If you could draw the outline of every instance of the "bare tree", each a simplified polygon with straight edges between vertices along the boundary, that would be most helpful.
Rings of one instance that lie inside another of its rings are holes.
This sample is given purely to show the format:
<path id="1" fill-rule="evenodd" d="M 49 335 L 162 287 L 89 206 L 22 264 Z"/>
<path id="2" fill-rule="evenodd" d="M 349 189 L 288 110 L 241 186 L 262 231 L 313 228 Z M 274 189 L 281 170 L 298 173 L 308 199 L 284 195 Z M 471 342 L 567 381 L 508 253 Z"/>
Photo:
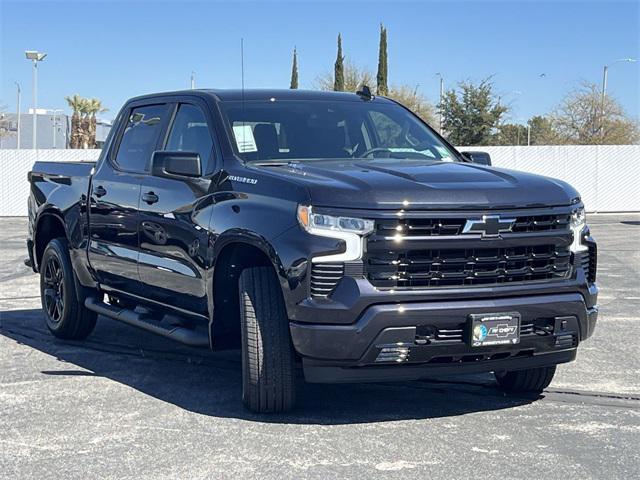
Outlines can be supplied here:
<path id="1" fill-rule="evenodd" d="M 344 91 L 349 92 L 356 92 L 363 85 L 371 86 L 374 84 L 375 78 L 372 72 L 366 69 L 363 69 L 357 66 L 351 61 L 347 60 L 344 64 L 343 71 Z M 327 72 L 315 79 L 315 87 L 320 90 L 325 90 L 330 91 L 334 90 L 334 76 L 332 72 Z"/>
<path id="2" fill-rule="evenodd" d="M 551 117 L 554 128 L 565 143 L 586 145 L 603 144 L 634 144 L 640 142 L 640 129 L 638 123 L 628 116 L 617 100 L 610 95 L 606 97 L 603 105 L 599 86 L 592 83 L 584 82 L 581 86 L 567 94 L 560 105 L 556 108 Z"/>
<path id="3" fill-rule="evenodd" d="M 434 108 L 422 94 L 418 93 L 417 88 L 406 85 L 400 85 L 391 87 L 387 97 L 392 98 L 411 110 L 428 123 L 435 124 Z M 368 69 L 359 67 L 349 60 L 344 64 L 344 91 L 349 92 L 355 92 L 360 89 L 363 85 L 372 86 L 376 80 L 374 74 Z M 328 72 L 316 78 L 315 87 L 320 90 L 333 90 L 334 86 L 334 80 L 331 72 Z"/>
<path id="4" fill-rule="evenodd" d="M 413 112 L 430 125 L 436 125 L 435 108 L 423 95 L 419 93 L 417 87 L 412 88 L 407 85 L 401 85 L 399 86 L 392 86 L 387 96 L 395 100 Z"/>

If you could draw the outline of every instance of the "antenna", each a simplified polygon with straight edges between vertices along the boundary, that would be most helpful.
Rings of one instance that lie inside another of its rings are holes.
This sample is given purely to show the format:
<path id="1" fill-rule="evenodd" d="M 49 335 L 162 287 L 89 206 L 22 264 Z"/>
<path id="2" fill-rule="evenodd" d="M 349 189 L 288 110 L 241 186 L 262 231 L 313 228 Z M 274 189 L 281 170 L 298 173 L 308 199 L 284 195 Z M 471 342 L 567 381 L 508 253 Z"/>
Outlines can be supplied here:
<path id="1" fill-rule="evenodd" d="M 361 90 L 359 90 L 355 93 L 359 96 L 364 100 L 370 101 L 374 98 L 369 87 L 366 85 L 362 85 Z"/>
<path id="2" fill-rule="evenodd" d="M 242 116 L 242 134 L 243 138 L 242 141 L 243 145 L 246 145 L 246 137 L 245 114 L 245 109 L 244 86 L 244 40 L 241 36 L 240 48 L 241 46 L 241 94 Z"/>
<path id="3" fill-rule="evenodd" d="M 242 99 L 244 103 L 244 40 L 245 39 L 241 38 L 241 83 Z"/>

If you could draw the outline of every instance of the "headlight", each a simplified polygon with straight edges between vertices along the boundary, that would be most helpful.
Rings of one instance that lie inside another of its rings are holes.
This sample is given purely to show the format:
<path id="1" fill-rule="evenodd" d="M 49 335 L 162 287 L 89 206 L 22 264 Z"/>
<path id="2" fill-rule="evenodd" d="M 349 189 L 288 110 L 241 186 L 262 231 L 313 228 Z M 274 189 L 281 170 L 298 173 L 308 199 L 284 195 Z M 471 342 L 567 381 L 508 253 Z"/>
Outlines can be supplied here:
<path id="1" fill-rule="evenodd" d="M 312 207 L 300 205 L 297 211 L 297 218 L 302 227 L 308 232 L 315 235 L 344 240 L 346 244 L 345 252 L 337 254 L 317 257 L 312 258 L 312 262 L 347 261 L 359 260 L 362 256 L 363 248 L 363 237 L 373 231 L 374 227 L 374 221 L 349 217 L 340 217 L 315 213 L 312 211 Z"/>
<path id="2" fill-rule="evenodd" d="M 322 214 L 313 213 L 311 206 L 298 206 L 298 219 L 301 225 L 308 231 L 319 229 L 334 231 L 351 232 L 361 235 L 365 235 L 373 231 L 374 225 L 374 221 L 348 217 L 339 217 Z"/>
<path id="3" fill-rule="evenodd" d="M 573 240 L 572 244 L 570 248 L 573 253 L 589 250 L 588 247 L 582 243 L 582 233 L 586 225 L 586 216 L 584 208 L 580 207 L 572 212 L 570 222 L 571 229 L 573 233 Z"/>

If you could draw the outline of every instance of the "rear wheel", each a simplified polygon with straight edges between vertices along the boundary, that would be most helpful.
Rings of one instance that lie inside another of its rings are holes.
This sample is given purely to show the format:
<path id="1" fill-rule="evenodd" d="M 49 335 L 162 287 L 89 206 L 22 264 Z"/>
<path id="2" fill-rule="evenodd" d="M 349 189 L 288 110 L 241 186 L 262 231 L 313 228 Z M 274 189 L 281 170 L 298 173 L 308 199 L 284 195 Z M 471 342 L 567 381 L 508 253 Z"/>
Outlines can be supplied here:
<path id="1" fill-rule="evenodd" d="M 40 269 L 41 273 L 40 278 L 41 301 L 47 327 L 55 337 L 66 339 L 82 339 L 88 336 L 95 327 L 97 315 L 85 308 L 83 303 L 78 298 L 74 274 L 68 252 L 68 244 L 65 238 L 57 238 L 50 241 L 43 254 Z"/>
<path id="2" fill-rule="evenodd" d="M 243 387 L 242 398 L 247 408 L 256 413 L 276 413 L 288 411 L 293 407 L 295 394 L 294 355 L 283 298 L 276 275 L 271 267 L 256 267 L 244 269 L 239 279 L 242 348 Z"/>
<path id="3" fill-rule="evenodd" d="M 503 372 L 496 372 L 495 375 L 499 385 L 504 390 L 514 392 L 522 392 L 539 393 L 549 386 L 554 376 L 556 370 L 556 366 L 551 366 L 517 371 Z"/>

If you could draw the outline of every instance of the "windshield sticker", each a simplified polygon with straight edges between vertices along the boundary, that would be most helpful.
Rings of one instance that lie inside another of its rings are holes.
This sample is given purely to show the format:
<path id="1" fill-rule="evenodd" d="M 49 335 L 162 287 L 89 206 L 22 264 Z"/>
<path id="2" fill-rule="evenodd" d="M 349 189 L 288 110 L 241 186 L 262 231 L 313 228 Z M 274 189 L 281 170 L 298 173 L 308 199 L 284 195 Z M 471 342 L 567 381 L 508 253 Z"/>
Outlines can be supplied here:
<path id="1" fill-rule="evenodd" d="M 233 125 L 233 131 L 239 153 L 256 152 L 258 151 L 253 132 L 251 125 Z"/>

